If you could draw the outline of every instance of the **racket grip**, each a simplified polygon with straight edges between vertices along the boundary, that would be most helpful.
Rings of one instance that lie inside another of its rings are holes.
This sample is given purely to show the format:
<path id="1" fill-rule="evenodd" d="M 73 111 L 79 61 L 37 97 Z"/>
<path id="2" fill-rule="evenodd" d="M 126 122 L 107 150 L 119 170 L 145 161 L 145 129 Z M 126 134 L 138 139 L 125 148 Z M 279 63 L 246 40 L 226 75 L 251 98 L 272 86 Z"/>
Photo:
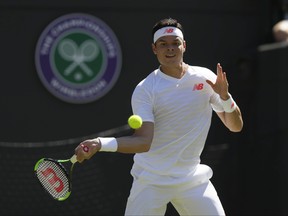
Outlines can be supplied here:
<path id="1" fill-rule="evenodd" d="M 77 155 L 74 154 L 70 159 L 70 160 L 73 164 L 77 162 Z"/>

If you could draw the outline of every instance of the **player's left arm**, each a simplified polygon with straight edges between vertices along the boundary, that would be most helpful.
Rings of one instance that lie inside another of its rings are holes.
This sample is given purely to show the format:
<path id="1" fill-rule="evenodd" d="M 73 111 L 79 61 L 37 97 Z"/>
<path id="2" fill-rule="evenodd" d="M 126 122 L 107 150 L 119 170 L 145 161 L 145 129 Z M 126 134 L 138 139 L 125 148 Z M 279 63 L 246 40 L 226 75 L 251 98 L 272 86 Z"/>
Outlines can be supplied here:
<path id="1" fill-rule="evenodd" d="M 215 83 L 209 80 L 205 80 L 211 87 L 220 97 L 223 103 L 226 103 L 226 106 L 230 105 L 228 108 L 229 111 L 219 112 L 217 112 L 217 114 L 226 127 L 231 131 L 235 132 L 239 132 L 242 130 L 243 126 L 243 121 L 241 111 L 240 109 L 233 100 L 231 95 L 229 94 L 228 87 L 228 83 L 227 79 L 226 74 L 223 70 L 221 65 L 218 62 L 217 67 L 217 78 Z M 229 103 L 231 102 L 231 106 Z"/>
<path id="2" fill-rule="evenodd" d="M 242 117 L 241 112 L 238 106 L 237 106 L 235 110 L 231 113 L 223 112 L 217 112 L 218 117 L 219 117 L 224 124 L 230 131 L 235 132 L 240 132 L 242 130 L 243 126 L 243 121 Z"/>

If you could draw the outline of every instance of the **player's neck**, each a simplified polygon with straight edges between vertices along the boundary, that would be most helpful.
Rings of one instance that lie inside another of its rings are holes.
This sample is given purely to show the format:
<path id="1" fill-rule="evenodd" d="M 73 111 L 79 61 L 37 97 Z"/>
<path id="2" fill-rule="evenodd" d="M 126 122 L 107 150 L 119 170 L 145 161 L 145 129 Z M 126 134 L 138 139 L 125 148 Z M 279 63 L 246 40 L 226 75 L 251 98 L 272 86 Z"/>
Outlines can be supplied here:
<path id="1" fill-rule="evenodd" d="M 167 75 L 175 78 L 180 79 L 184 76 L 188 69 L 188 65 L 183 62 L 180 65 L 176 66 L 168 66 L 160 65 L 160 70 Z"/>

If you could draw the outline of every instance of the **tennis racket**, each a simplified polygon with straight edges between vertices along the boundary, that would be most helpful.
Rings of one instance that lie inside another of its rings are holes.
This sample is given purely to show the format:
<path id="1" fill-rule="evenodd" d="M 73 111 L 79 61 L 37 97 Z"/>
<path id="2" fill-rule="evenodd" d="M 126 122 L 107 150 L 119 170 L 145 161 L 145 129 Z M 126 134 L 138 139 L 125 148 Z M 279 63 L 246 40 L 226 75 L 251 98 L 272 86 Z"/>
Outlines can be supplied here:
<path id="1" fill-rule="evenodd" d="M 34 167 L 34 171 L 36 176 L 41 184 L 41 185 L 55 200 L 62 201 L 66 200 L 70 196 L 72 187 L 72 174 L 75 163 L 77 162 L 76 155 L 73 155 L 70 159 L 60 160 L 49 158 L 43 158 L 37 161 Z M 63 163 L 70 163 L 70 169 L 68 173 L 67 169 L 64 167 Z"/>

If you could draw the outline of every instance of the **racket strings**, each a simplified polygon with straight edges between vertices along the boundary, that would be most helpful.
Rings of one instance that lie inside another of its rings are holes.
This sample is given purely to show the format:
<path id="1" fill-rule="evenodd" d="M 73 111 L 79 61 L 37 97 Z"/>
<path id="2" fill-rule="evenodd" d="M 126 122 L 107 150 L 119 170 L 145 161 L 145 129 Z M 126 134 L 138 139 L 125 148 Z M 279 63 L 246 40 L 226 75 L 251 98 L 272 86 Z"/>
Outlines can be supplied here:
<path id="1" fill-rule="evenodd" d="M 46 190 L 53 198 L 58 199 L 66 196 L 66 195 L 70 190 L 68 175 L 64 167 L 57 163 L 52 161 L 47 160 L 43 160 L 39 165 L 36 171 L 36 174 L 39 180 L 42 185 Z"/>

